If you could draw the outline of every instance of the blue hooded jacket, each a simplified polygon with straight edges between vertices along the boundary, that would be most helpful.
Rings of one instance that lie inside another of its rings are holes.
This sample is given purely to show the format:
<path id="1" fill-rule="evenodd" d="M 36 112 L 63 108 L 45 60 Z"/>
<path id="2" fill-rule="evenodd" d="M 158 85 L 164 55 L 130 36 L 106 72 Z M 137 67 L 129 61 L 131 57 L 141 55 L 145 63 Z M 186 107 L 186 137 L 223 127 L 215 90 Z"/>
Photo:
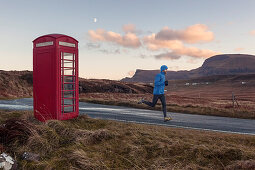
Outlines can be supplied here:
<path id="1" fill-rule="evenodd" d="M 156 95 L 164 94 L 165 82 L 165 73 L 163 71 L 169 68 L 165 65 L 162 65 L 160 69 L 161 71 L 160 73 L 155 76 L 154 87 L 153 94 Z"/>

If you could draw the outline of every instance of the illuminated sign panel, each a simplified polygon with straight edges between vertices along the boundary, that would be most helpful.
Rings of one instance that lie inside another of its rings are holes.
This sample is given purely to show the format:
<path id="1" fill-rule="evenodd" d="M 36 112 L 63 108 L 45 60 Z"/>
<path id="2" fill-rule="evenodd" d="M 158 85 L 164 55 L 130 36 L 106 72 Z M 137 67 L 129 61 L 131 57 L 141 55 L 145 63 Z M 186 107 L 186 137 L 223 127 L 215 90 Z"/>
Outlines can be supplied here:
<path id="1" fill-rule="evenodd" d="M 48 42 L 38 43 L 37 42 L 36 47 L 41 47 L 46 46 L 53 45 L 53 41 Z"/>
<path id="2" fill-rule="evenodd" d="M 59 41 L 59 45 L 70 47 L 75 47 L 75 44 L 66 42 Z"/>

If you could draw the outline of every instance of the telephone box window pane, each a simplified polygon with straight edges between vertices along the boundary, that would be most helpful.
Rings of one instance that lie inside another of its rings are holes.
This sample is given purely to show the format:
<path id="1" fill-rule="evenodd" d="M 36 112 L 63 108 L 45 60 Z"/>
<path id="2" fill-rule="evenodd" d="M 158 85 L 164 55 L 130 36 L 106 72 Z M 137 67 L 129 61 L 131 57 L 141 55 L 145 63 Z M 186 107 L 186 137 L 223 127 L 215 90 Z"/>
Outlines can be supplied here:
<path id="1" fill-rule="evenodd" d="M 68 106 L 70 107 L 64 107 L 62 108 L 62 112 L 67 113 L 74 112 L 74 107 L 72 106 Z"/>
<path id="2" fill-rule="evenodd" d="M 68 69 L 70 68 L 66 69 L 65 67 L 64 71 L 64 75 L 74 75 L 74 72 L 76 72 L 72 69 Z"/>
<path id="3" fill-rule="evenodd" d="M 74 90 L 75 89 L 75 85 L 73 84 L 64 84 L 63 87 L 64 85 L 63 89 L 65 90 Z M 67 91 L 67 92 L 68 92 L 69 91 Z"/>
<path id="4" fill-rule="evenodd" d="M 73 76 L 63 76 L 63 81 L 66 82 L 75 82 L 75 77 Z"/>
<path id="5" fill-rule="evenodd" d="M 73 59 L 73 54 L 71 53 L 65 53 L 64 51 L 63 55 L 63 59 L 69 60 L 73 60 L 74 58 Z"/>
<path id="6" fill-rule="evenodd" d="M 63 91 L 63 98 L 73 98 L 74 96 L 74 91 Z"/>
<path id="7" fill-rule="evenodd" d="M 62 67 L 74 67 L 74 62 L 72 61 L 64 60 L 64 62 L 62 62 Z"/>
<path id="8" fill-rule="evenodd" d="M 63 99 L 62 101 L 62 105 L 73 105 L 74 103 L 74 99 Z"/>

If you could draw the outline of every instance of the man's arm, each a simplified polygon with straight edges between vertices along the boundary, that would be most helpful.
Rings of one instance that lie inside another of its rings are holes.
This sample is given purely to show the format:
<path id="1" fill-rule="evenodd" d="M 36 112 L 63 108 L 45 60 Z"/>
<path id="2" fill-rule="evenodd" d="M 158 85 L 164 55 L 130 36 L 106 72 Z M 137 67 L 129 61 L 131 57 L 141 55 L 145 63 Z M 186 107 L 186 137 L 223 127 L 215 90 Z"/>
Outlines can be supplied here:
<path id="1" fill-rule="evenodd" d="M 165 86 L 168 86 L 168 80 L 165 81 Z"/>
<path id="2" fill-rule="evenodd" d="M 164 85 L 165 82 L 163 80 L 159 74 L 155 77 L 155 85 L 158 86 Z"/>

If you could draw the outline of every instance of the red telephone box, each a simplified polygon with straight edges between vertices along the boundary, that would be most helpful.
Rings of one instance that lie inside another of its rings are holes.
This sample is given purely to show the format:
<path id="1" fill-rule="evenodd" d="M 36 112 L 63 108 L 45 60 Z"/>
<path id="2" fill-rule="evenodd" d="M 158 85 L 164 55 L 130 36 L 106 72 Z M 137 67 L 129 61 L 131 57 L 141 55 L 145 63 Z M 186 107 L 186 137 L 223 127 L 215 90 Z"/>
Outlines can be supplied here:
<path id="1" fill-rule="evenodd" d="M 34 109 L 34 115 L 37 119 L 41 121 L 45 121 L 51 119 L 64 120 L 73 118 L 78 116 L 79 112 L 79 108 L 78 79 L 78 41 L 71 37 L 65 35 L 59 34 L 50 34 L 39 37 L 33 41 L 33 87 Z"/>

